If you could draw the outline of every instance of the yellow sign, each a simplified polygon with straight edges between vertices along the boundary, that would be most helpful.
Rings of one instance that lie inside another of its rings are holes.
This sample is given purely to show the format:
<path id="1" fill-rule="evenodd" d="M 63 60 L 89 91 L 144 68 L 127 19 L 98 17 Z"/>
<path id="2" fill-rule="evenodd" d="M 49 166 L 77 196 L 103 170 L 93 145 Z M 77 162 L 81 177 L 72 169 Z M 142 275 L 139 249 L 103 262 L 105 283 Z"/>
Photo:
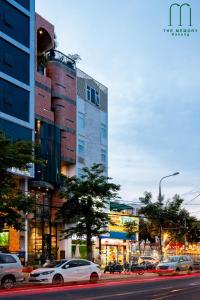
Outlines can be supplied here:
<path id="1" fill-rule="evenodd" d="M 121 213 L 111 213 L 110 216 L 111 223 L 109 225 L 109 231 L 116 232 L 126 232 L 126 230 L 124 226 L 127 222 L 135 222 L 135 223 L 137 226 L 137 232 L 138 230 L 139 223 L 139 219 L 140 218 L 126 215 L 124 215 Z M 111 224 L 112 223 L 114 224 Z"/>

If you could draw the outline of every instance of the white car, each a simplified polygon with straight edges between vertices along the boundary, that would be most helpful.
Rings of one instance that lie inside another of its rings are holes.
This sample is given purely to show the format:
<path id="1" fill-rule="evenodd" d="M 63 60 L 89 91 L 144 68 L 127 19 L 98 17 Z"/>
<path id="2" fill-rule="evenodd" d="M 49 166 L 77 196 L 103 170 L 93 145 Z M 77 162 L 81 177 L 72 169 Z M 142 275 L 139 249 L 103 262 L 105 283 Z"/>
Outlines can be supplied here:
<path id="1" fill-rule="evenodd" d="M 140 256 L 138 260 L 138 262 L 139 264 L 143 262 L 148 262 L 156 265 L 157 264 L 159 263 L 159 260 L 153 257 L 149 256 Z"/>
<path id="2" fill-rule="evenodd" d="M 81 259 L 71 259 L 67 260 L 58 260 L 49 263 L 45 263 L 43 267 L 35 270 L 30 273 L 29 282 L 48 283 L 57 284 L 61 284 L 65 282 L 71 282 L 84 281 L 97 282 L 101 275 L 100 267 L 96 264 L 87 260 Z"/>
<path id="3" fill-rule="evenodd" d="M 190 256 L 186 255 L 178 255 L 176 256 L 172 256 L 168 257 L 168 259 L 161 262 L 157 265 L 158 274 L 161 275 L 167 273 L 167 274 L 170 273 L 177 274 L 181 272 L 181 271 L 185 271 L 189 273 L 191 273 L 193 269 L 193 262 Z"/>
<path id="4" fill-rule="evenodd" d="M 17 255 L 6 253 L 0 253 L 0 284 L 3 288 L 8 289 L 9 289 L 13 288 L 16 282 L 20 282 L 24 281 L 24 279 L 22 271 L 22 265 Z"/>

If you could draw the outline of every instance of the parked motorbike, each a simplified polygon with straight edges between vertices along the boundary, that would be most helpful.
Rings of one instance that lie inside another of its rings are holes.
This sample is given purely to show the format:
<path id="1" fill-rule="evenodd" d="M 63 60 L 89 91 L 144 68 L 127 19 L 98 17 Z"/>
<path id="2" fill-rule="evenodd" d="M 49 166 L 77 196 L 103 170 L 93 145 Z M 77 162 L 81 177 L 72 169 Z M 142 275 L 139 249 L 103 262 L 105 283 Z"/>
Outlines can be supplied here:
<path id="1" fill-rule="evenodd" d="M 149 262 L 143 262 L 140 264 L 132 264 L 131 266 L 131 270 L 132 272 L 136 272 L 137 274 L 142 275 L 146 272 L 144 271 L 155 270 L 156 268 L 156 264 L 153 264 Z"/>
<path id="2" fill-rule="evenodd" d="M 109 262 L 108 265 L 105 266 L 104 273 L 109 272 L 111 274 L 117 272 L 117 273 L 121 273 L 123 270 L 123 266 L 119 264 L 114 262 L 114 263 Z"/>

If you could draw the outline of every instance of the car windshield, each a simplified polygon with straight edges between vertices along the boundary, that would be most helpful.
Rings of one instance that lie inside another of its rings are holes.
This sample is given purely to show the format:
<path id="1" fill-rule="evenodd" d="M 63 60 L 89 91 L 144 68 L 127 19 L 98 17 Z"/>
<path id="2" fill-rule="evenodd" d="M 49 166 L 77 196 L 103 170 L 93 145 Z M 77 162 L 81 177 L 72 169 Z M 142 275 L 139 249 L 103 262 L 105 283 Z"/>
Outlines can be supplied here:
<path id="1" fill-rule="evenodd" d="M 167 257 L 169 258 L 163 261 L 164 262 L 173 262 L 171 263 L 175 262 L 178 262 L 179 258 L 180 257 L 173 256 L 171 257 Z"/>
<path id="2" fill-rule="evenodd" d="M 58 260 L 51 262 L 47 262 L 42 266 L 45 268 L 55 268 L 59 267 L 64 263 L 68 261 L 66 260 Z"/>

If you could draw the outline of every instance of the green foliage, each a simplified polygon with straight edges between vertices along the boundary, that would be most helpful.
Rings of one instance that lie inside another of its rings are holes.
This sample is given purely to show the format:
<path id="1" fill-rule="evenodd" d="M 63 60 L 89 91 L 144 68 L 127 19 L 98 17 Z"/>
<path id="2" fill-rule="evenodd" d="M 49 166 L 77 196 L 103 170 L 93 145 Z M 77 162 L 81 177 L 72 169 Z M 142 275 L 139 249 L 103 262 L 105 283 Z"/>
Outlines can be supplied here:
<path id="1" fill-rule="evenodd" d="M 124 225 L 124 227 L 127 233 L 127 237 L 131 239 L 135 234 L 136 233 L 138 232 L 138 224 L 134 221 L 129 221 L 128 223 L 127 221 Z"/>
<path id="2" fill-rule="evenodd" d="M 17 185 L 15 176 L 8 170 L 14 167 L 18 169 L 28 170 L 29 165 L 34 161 L 33 150 L 34 152 L 33 146 L 31 142 L 22 141 L 18 141 L 14 143 L 9 139 L 6 138 L 2 132 L 0 132 L 0 197 L 0 231 L 6 226 L 13 226 L 17 230 L 23 230 L 22 219 L 23 213 L 31 212 L 32 208 L 33 200 L 32 198 L 24 194 Z"/>
<path id="3" fill-rule="evenodd" d="M 159 236 L 159 229 L 160 223 L 164 232 L 165 230 L 170 234 L 171 240 L 175 240 L 183 242 L 186 236 L 188 241 L 199 242 L 200 240 L 200 224 L 195 217 L 191 217 L 189 213 L 186 209 L 182 208 L 183 200 L 179 195 L 175 195 L 171 200 L 166 201 L 166 203 L 160 207 L 159 201 L 153 202 L 151 193 L 145 191 L 144 197 L 139 199 L 142 205 L 140 212 L 144 217 L 140 222 L 140 239 L 144 239 L 144 241 L 147 237 L 150 241 L 154 240 L 155 236 Z"/>
<path id="4" fill-rule="evenodd" d="M 95 164 L 90 168 L 83 168 L 83 175 L 81 178 L 73 177 L 66 177 L 64 181 L 64 186 L 61 192 L 61 196 L 67 200 L 63 205 L 59 212 L 57 217 L 65 224 L 68 224 L 68 228 L 63 233 L 63 237 L 69 237 L 75 234 L 79 238 L 86 236 L 88 257 L 91 260 L 92 237 L 97 236 L 105 232 L 104 228 L 108 227 L 109 218 L 106 209 L 110 200 L 118 198 L 117 194 L 120 188 L 119 186 L 109 182 L 110 178 L 103 175 L 103 166 L 100 164 Z"/>

